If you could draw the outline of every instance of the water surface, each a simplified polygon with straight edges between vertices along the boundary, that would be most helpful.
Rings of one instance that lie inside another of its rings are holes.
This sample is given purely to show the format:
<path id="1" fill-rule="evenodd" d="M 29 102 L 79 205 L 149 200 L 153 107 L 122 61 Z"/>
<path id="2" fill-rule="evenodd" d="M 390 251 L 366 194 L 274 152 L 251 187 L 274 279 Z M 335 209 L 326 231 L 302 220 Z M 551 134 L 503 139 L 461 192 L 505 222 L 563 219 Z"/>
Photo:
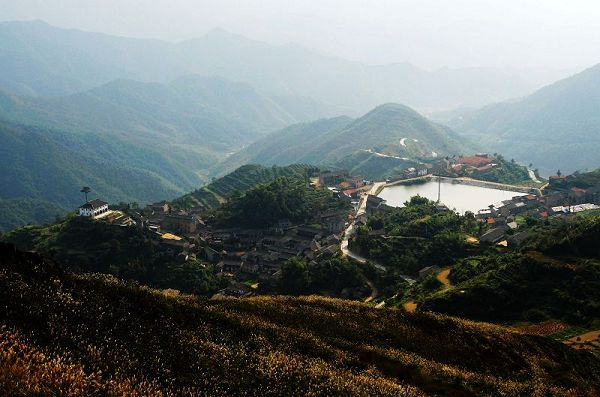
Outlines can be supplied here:
<path id="1" fill-rule="evenodd" d="M 491 204 L 510 199 L 515 196 L 525 195 L 521 192 L 493 189 L 484 187 L 461 184 L 448 181 L 441 181 L 441 202 L 450 208 L 462 213 L 469 211 L 476 213 L 479 209 L 486 209 Z M 384 188 L 379 197 L 385 199 L 390 206 L 400 207 L 413 196 L 419 195 L 435 201 L 438 197 L 438 180 L 429 180 L 423 184 L 403 185 L 397 185 Z"/>

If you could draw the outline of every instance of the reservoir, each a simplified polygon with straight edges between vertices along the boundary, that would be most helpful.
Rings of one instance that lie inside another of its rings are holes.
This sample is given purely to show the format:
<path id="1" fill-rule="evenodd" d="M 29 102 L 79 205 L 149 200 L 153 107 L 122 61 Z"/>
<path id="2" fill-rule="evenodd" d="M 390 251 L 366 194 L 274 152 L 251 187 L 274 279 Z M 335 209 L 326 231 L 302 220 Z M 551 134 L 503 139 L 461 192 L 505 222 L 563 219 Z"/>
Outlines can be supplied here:
<path id="1" fill-rule="evenodd" d="M 481 209 L 487 209 L 490 204 L 494 204 L 504 200 L 508 200 L 515 196 L 525 195 L 525 193 L 514 191 L 502 190 L 451 182 L 452 181 L 442 180 L 441 185 L 441 202 L 451 209 L 463 214 L 467 211 L 475 213 Z M 434 201 L 438 198 L 438 180 L 427 180 L 427 182 L 407 185 L 397 185 L 385 187 L 379 196 L 387 201 L 388 206 L 400 207 L 413 196 L 419 195 Z"/>

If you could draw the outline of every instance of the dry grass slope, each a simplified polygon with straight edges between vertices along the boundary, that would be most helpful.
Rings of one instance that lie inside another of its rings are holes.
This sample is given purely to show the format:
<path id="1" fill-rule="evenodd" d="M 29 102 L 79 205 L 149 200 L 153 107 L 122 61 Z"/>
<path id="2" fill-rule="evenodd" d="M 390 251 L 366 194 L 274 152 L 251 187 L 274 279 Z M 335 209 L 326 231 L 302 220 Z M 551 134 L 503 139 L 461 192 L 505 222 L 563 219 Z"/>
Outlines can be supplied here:
<path id="1" fill-rule="evenodd" d="M 600 362 L 589 352 L 575 351 L 552 340 L 510 331 L 496 326 L 459 320 L 444 316 L 404 312 L 392 309 L 373 310 L 370 306 L 360 303 L 313 297 L 271 297 L 209 300 L 150 289 L 102 275 L 76 275 L 65 273 L 59 267 L 34 254 L 16 252 L 11 246 L 0 246 L 0 357 L 0 395 L 104 395 L 127 396 L 146 395 L 349 396 L 481 396 L 594 396 L 600 385 Z"/>

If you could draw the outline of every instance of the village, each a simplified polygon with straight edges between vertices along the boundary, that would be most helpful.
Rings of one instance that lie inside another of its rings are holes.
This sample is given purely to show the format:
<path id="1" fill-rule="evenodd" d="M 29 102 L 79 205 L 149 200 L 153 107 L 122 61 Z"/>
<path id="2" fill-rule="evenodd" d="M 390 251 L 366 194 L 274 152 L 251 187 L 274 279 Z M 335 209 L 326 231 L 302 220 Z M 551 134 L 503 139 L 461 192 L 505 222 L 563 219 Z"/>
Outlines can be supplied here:
<path id="1" fill-rule="evenodd" d="M 528 236 L 528 230 L 519 231 L 525 223 L 527 217 L 540 220 L 552 219 L 589 211 L 600 209 L 600 186 L 593 186 L 587 189 L 575 187 L 567 188 L 562 185 L 569 178 L 576 178 L 576 174 L 567 177 L 560 175 L 551 176 L 548 183 L 543 190 L 543 195 L 530 194 L 512 197 L 512 199 L 492 204 L 486 209 L 481 210 L 475 215 L 478 219 L 488 225 L 488 229 L 479 239 L 482 244 L 496 244 L 504 246 L 519 246 Z"/>
<path id="2" fill-rule="evenodd" d="M 79 216 L 102 221 L 118 227 L 137 227 L 155 236 L 156 244 L 167 253 L 184 261 L 195 260 L 216 273 L 220 278 L 228 280 L 228 287 L 222 290 L 222 294 L 240 296 L 253 295 L 259 288 L 264 291 L 277 284 L 283 263 L 291 257 L 300 257 L 309 264 L 347 254 L 347 240 L 352 228 L 366 223 L 368 215 L 389 208 L 384 200 L 377 195 L 387 182 L 372 182 L 343 170 L 320 171 L 310 179 L 314 188 L 328 188 L 335 198 L 347 204 L 339 209 L 316 213 L 309 219 L 295 223 L 287 219 L 280 219 L 272 226 L 260 228 L 220 227 L 213 217 L 202 208 L 177 210 L 167 201 L 152 203 L 143 208 L 109 208 L 109 204 L 99 199 L 87 200 L 88 187 L 82 190 L 86 195 L 86 203 L 79 207 Z M 600 185 L 585 189 L 564 187 L 564 182 L 572 176 L 555 175 L 543 189 L 543 195 L 530 193 L 516 196 L 509 200 L 491 204 L 473 215 L 482 223 L 481 234 L 476 240 L 481 244 L 517 247 L 527 238 L 528 232 L 524 225 L 528 217 L 544 220 L 600 208 Z M 445 169 L 493 166 L 484 162 L 493 160 L 493 156 L 477 155 L 470 158 L 442 159 L 434 167 L 418 169 L 411 167 L 395 179 L 427 176 L 439 167 Z M 449 210 L 442 203 L 437 202 L 439 210 Z M 424 268 L 422 277 L 428 271 Z"/>
<path id="3" fill-rule="evenodd" d="M 155 202 L 142 209 L 109 209 L 108 203 L 97 199 L 88 201 L 79 208 L 79 215 L 106 222 L 116 226 L 142 228 L 156 236 L 159 247 L 174 256 L 178 256 L 185 260 L 199 260 L 221 277 L 230 280 L 229 286 L 223 290 L 223 294 L 240 296 L 249 295 L 260 286 L 265 288 L 277 282 L 282 264 L 291 257 L 300 257 L 309 262 L 340 256 L 340 241 L 345 228 L 353 219 L 352 204 L 358 203 L 349 196 L 338 194 L 338 188 L 345 187 L 359 192 L 369 188 L 362 177 L 350 177 L 347 173 L 323 172 L 313 178 L 313 186 L 329 186 L 335 197 L 348 204 L 343 209 L 320 212 L 301 223 L 294 223 L 287 219 L 279 219 L 277 223 L 268 227 L 251 229 L 238 227 L 220 228 L 212 217 L 200 208 L 193 208 L 187 211 L 175 210 L 168 201 Z"/>

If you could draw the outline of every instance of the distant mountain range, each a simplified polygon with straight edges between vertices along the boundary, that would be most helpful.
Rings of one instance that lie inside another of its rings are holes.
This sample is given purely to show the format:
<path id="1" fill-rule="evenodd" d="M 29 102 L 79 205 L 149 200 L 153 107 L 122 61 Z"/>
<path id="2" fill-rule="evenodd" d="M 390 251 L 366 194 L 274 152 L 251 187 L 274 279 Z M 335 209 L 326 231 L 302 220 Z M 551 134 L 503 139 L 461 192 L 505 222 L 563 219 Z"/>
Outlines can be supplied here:
<path id="1" fill-rule="evenodd" d="M 491 105 L 477 111 L 467 113 L 450 121 L 449 125 L 466 136 L 475 139 L 490 150 L 497 151 L 526 163 L 532 162 L 545 175 L 553 174 L 559 169 L 564 172 L 595 168 L 600 165 L 600 70 L 600 64 L 578 74 L 543 88 L 523 99 Z"/>
<path id="2" fill-rule="evenodd" d="M 168 146 L 172 155 L 179 154 L 189 156 L 193 154 L 226 153 L 252 141 L 269 131 L 301 121 L 322 117 L 326 111 L 310 104 L 288 98 L 279 103 L 277 99 L 260 92 L 243 83 L 235 83 L 219 78 L 209 78 L 197 76 L 185 76 L 166 84 L 137 82 L 132 80 L 117 80 L 87 91 L 62 97 L 50 98 L 17 97 L 11 94 L 0 92 L 0 118 L 10 121 L 71 131 L 109 134 L 142 144 Z M 214 161 L 209 156 L 205 161 Z"/>
<path id="3" fill-rule="evenodd" d="M 3 173 L 0 179 L 0 200 L 4 211 L 2 229 L 29 222 L 45 222 L 80 203 L 78 191 L 82 185 L 93 187 L 95 195 L 111 202 L 128 201 L 146 202 L 177 197 L 203 186 L 211 177 L 224 175 L 245 164 L 284 165 L 299 163 L 347 169 L 370 178 L 380 178 L 438 156 L 471 152 L 477 148 L 500 152 L 523 162 L 532 163 L 546 173 L 598 166 L 596 147 L 600 142 L 599 125 L 600 73 L 597 67 L 538 91 L 522 101 L 493 105 L 455 120 L 450 124 L 465 135 L 430 121 L 409 107 L 389 103 L 375 108 L 360 118 L 352 117 L 383 102 L 400 102 L 422 109 L 444 109 L 456 106 L 473 106 L 526 93 L 538 84 L 523 75 L 486 69 L 424 71 L 407 64 L 372 66 L 324 56 L 296 46 L 273 46 L 218 30 L 201 38 L 175 44 L 156 40 L 133 39 L 56 28 L 37 21 L 0 23 L 0 137 Z"/>
<path id="4" fill-rule="evenodd" d="M 34 98 L 0 92 L 0 138 L 2 174 L 0 178 L 0 200 L 12 200 L 4 203 L 6 208 L 19 208 L 18 199 L 27 198 L 26 211 L 12 211 L 0 229 L 24 223 L 50 221 L 64 209 L 73 208 L 82 201 L 78 191 L 82 185 L 92 186 L 95 195 L 109 201 L 148 201 L 177 197 L 207 182 L 209 167 L 230 153 L 259 138 L 271 130 L 304 120 L 322 117 L 322 107 L 311 105 L 310 101 L 297 101 L 293 98 L 275 98 L 262 93 L 243 83 L 233 83 L 223 79 L 187 76 L 167 84 L 134 82 L 130 80 L 117 80 L 87 91 L 62 97 Z"/>
<path id="5" fill-rule="evenodd" d="M 318 164 L 349 169 L 357 173 L 362 173 L 371 178 L 377 178 L 394 172 L 395 168 L 402 168 L 413 164 L 420 159 L 431 159 L 444 155 L 460 154 L 471 150 L 472 146 L 450 129 L 430 121 L 406 106 L 391 103 L 379 106 L 358 119 L 340 117 L 315 121 L 291 126 L 266 136 L 231 156 L 213 169 L 215 173 L 219 174 L 228 172 L 243 164 L 284 165 L 296 163 Z"/>
<path id="6" fill-rule="evenodd" d="M 26 22 L 4 22 L 0 27 L 0 87 L 18 94 L 46 96 L 66 95 L 85 90 L 122 78 L 166 83 L 183 75 L 194 74 L 223 77 L 235 81 L 242 81 L 275 95 L 284 96 L 306 97 L 344 109 L 342 113 L 356 115 L 384 102 L 400 102 L 421 110 L 439 110 L 465 106 L 478 106 L 526 94 L 557 77 L 534 71 L 521 71 L 487 68 L 445 69 L 426 71 L 406 63 L 372 66 L 337 58 L 321 55 L 296 45 L 274 46 L 216 29 L 201 38 L 175 43 L 157 40 L 125 38 L 53 27 L 41 21 Z"/>

